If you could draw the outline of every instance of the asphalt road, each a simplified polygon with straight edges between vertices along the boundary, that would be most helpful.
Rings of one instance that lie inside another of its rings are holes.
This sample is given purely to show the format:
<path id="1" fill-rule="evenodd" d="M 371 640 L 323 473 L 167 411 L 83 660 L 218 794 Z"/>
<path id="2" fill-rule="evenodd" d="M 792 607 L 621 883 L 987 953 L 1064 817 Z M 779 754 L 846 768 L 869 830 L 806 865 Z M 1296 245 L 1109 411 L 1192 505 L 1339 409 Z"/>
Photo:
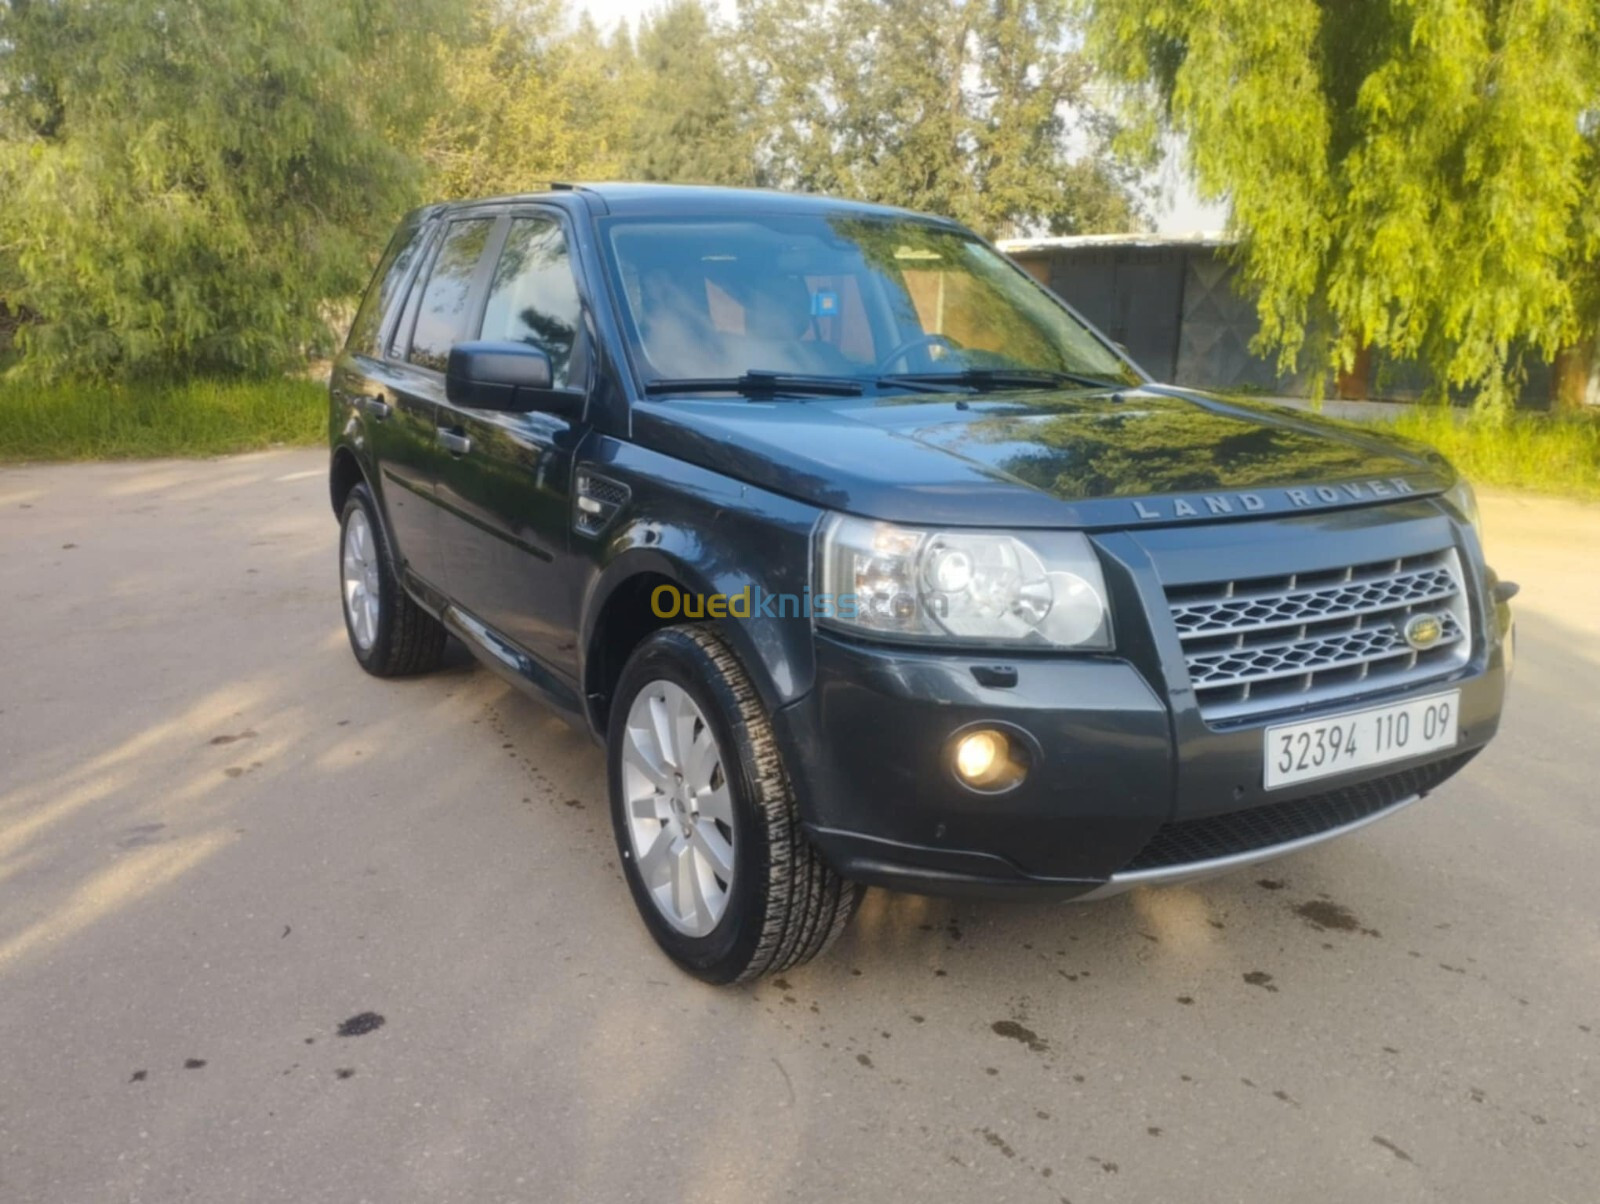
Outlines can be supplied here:
<path id="1" fill-rule="evenodd" d="M 1600 1196 L 1600 509 L 1502 497 L 1486 502 L 1492 560 L 1523 585 L 1519 674 L 1501 740 L 1435 797 L 1337 844 L 1241 876 L 1082 907 L 934 901 L 872 892 L 846 940 L 821 962 L 750 989 L 713 990 L 680 976 L 647 939 L 616 870 L 597 749 L 465 659 L 429 678 L 388 684 L 361 674 L 344 645 L 321 453 L 296 450 L 212 462 L 0 469 L 0 1202 L 367 1201 L 1156 1201 L 1591 1201 Z"/>

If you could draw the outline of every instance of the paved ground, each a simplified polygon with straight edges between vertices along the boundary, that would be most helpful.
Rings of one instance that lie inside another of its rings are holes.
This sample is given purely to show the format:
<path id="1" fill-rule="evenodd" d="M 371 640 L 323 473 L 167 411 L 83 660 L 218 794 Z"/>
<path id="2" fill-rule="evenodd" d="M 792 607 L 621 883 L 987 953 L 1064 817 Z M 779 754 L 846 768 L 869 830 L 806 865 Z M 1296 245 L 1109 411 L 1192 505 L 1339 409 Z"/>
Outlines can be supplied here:
<path id="1" fill-rule="evenodd" d="M 1600 1193 L 1600 822 L 1595 784 L 1600 777 L 1600 510 L 1508 498 L 1487 505 L 1494 561 L 1525 586 L 1515 704 L 1498 744 L 1436 798 L 1342 843 L 1244 876 L 1081 908 L 937 902 L 873 893 L 845 943 L 821 963 L 752 989 L 715 991 L 679 976 L 650 945 L 618 876 L 603 806 L 601 759 L 588 743 L 465 662 L 430 679 L 388 685 L 363 676 L 348 655 L 335 601 L 333 527 L 316 452 L 282 452 L 209 463 L 0 469 L 0 1199 L 9 1204 L 94 1201 L 972 1201 L 1593 1201 Z M 339 1025 L 369 1012 L 386 1022 L 364 1035 L 339 1036 Z"/>

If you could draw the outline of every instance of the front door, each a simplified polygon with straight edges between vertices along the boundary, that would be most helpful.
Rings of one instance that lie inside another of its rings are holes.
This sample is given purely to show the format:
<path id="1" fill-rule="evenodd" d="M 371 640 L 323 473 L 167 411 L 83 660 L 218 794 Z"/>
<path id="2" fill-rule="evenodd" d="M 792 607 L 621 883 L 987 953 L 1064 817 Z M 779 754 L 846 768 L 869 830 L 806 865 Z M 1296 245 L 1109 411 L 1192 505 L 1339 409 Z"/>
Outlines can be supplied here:
<path id="1" fill-rule="evenodd" d="M 438 498 L 443 515 L 449 595 L 471 614 L 570 682 L 576 678 L 574 573 L 560 563 L 570 554 L 571 484 L 575 448 L 585 424 L 542 413 L 502 413 L 469 409 L 442 403 L 438 421 L 454 450 L 439 479 Z M 488 289 L 479 339 L 523 342 L 544 350 L 551 358 L 553 387 L 587 390 L 591 370 L 579 291 L 563 222 L 555 212 L 533 210 L 513 213 Z"/>

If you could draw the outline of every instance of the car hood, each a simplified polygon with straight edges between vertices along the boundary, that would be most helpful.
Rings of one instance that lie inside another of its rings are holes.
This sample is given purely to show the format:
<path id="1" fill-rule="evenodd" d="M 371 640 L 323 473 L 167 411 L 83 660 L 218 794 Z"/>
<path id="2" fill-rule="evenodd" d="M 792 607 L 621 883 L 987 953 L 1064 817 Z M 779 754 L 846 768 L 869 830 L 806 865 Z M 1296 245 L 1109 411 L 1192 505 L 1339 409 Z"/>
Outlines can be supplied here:
<path id="1" fill-rule="evenodd" d="M 1051 390 L 971 396 L 931 395 L 763 401 L 678 399 L 642 403 L 634 408 L 635 438 L 644 445 L 765 489 L 828 508 L 891 521 L 949 525 L 1107 527 L 1154 525 L 1366 504 L 1448 488 L 1454 475 L 1441 457 L 1418 444 L 1382 437 L 1371 430 L 1264 403 L 1227 401 L 1184 390 L 1150 386 L 1120 391 Z"/>

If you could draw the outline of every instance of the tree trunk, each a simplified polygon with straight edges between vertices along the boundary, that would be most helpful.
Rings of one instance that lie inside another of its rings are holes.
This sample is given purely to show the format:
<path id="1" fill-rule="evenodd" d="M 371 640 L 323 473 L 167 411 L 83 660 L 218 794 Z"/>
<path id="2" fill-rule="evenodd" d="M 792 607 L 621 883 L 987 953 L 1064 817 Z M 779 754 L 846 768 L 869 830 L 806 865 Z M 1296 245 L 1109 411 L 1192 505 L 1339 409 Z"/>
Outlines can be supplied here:
<path id="1" fill-rule="evenodd" d="M 1576 410 L 1587 402 L 1590 389 L 1595 347 L 1593 342 L 1565 347 L 1555 357 L 1553 368 L 1552 409 L 1564 411 Z"/>
<path id="2" fill-rule="evenodd" d="M 1348 370 L 1341 370 L 1338 374 L 1335 387 L 1336 397 L 1341 400 L 1365 400 L 1368 396 L 1371 379 L 1371 344 L 1364 344 L 1356 353 L 1353 364 Z"/>

